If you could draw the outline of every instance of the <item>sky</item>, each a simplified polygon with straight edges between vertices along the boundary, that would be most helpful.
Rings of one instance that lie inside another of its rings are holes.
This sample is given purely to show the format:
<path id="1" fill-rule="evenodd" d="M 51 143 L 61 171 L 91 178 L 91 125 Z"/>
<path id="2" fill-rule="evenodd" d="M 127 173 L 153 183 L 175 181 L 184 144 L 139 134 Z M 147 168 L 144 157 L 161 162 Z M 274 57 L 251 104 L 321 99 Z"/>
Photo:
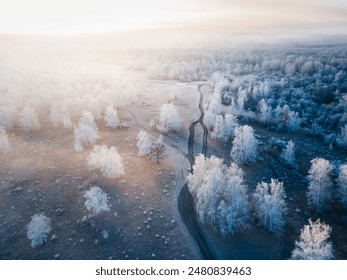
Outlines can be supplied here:
<path id="1" fill-rule="evenodd" d="M 235 40 L 241 41 L 245 39 L 261 40 L 272 38 L 279 40 L 294 38 L 314 38 L 334 36 L 347 36 L 347 1 L 343 0 L 121 0 L 24 0 L 0 0 L 0 34 L 51 35 L 104 34 L 127 34 L 126 40 L 120 44 L 139 44 L 147 46 L 151 40 L 152 45 L 188 46 L 205 45 L 224 46 Z"/>

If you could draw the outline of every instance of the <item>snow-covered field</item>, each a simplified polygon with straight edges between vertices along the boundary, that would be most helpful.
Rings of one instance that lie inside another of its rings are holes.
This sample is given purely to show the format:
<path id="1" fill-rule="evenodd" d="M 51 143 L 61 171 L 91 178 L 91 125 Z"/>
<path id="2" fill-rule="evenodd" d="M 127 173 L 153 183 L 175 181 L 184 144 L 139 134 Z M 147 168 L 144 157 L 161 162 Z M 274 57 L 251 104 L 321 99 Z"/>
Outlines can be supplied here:
<path id="1" fill-rule="evenodd" d="M 38 57 L 1 55 L 0 78 L 0 259 L 194 259 L 202 257 L 196 237 L 188 231 L 177 208 L 179 192 L 186 181 L 193 197 L 195 213 L 188 213 L 198 219 L 203 238 L 214 258 L 229 259 L 347 258 L 346 166 L 347 124 L 346 48 L 339 46 L 327 48 L 316 47 L 308 48 L 206 51 L 160 51 L 126 52 L 106 56 Z M 196 163 L 190 176 L 188 143 L 190 124 L 200 118 L 199 101 L 202 97 L 203 122 L 208 128 L 206 156 L 198 156 L 203 145 L 204 129 L 196 125 L 193 144 Z M 312 242 L 307 236 L 317 239 L 319 246 L 306 256 L 300 250 Z"/>

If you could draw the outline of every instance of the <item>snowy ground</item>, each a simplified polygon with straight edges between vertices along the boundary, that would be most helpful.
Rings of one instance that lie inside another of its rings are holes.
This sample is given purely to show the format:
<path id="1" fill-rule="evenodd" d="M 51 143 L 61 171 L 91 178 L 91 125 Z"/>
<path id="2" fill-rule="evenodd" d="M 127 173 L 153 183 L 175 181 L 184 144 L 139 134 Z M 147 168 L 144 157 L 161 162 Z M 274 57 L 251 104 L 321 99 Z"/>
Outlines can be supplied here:
<path id="1" fill-rule="evenodd" d="M 1 154 L 0 162 L 1 183 L 0 192 L 0 259 L 187 259 L 200 258 L 192 239 L 181 222 L 177 207 L 177 196 L 186 175 L 187 161 L 181 156 L 167 148 L 166 157 L 158 164 L 151 158 L 137 156 L 136 135 L 140 131 L 126 110 L 118 108 L 118 115 L 121 120 L 128 123 L 128 127 L 114 129 L 105 127 L 102 121 L 97 122 L 100 138 L 97 143 L 116 147 L 123 160 L 125 175 L 116 179 L 106 179 L 97 171 L 89 171 L 86 158 L 92 147 L 87 147 L 84 152 L 77 153 L 73 148 L 74 137 L 71 130 L 60 127 L 53 128 L 49 115 L 40 114 L 41 130 L 26 133 L 17 127 L 8 132 L 12 147 L 12 152 Z M 149 120 L 157 114 L 159 106 L 169 100 L 169 87 L 176 86 L 142 82 L 138 82 L 141 86 L 138 102 L 127 108 L 135 112 L 141 123 L 148 127 Z M 26 227 L 32 215 L 37 213 L 43 213 L 52 220 L 52 229 L 47 240 L 43 245 L 32 248 L 28 239 Z M 85 205 L 83 195 L 92 186 L 98 186 L 108 194 L 112 211 L 102 213 L 96 217 L 90 217 Z M 94 73 L 114 70 L 112 66 L 91 64 L 88 69 Z M 180 139 L 184 142 L 186 132 L 183 127 Z M 176 139 L 167 136 L 174 143 Z"/>
<path id="2" fill-rule="evenodd" d="M 136 137 L 140 129 L 128 111 L 134 113 L 142 126 L 149 128 L 149 119 L 158 115 L 160 106 L 170 100 L 170 92 L 176 88 L 177 99 L 173 100 L 181 117 L 182 127 L 178 133 L 163 135 L 165 139 L 183 152 L 187 152 L 188 127 L 191 122 L 199 119 L 200 113 L 198 106 L 199 96 L 197 85 L 172 81 L 148 80 L 142 71 L 127 71 L 114 64 L 83 63 L 84 70 L 80 73 L 80 66 L 78 62 L 66 66 L 66 76 L 60 74 L 65 65 L 59 62 L 59 78 L 65 82 L 75 75 L 109 88 L 103 84 L 104 74 L 112 81 L 122 82 L 126 80 L 135 85 L 138 98 L 136 102 L 118 108 L 118 117 L 129 126 L 113 129 L 105 127 L 101 120 L 97 121 L 100 137 L 97 143 L 116 147 L 123 160 L 126 175 L 116 179 L 106 179 L 97 171 L 89 171 L 86 159 L 92 147 L 88 147 L 78 154 L 73 147 L 73 131 L 62 127 L 54 128 L 50 121 L 49 108 L 44 105 L 54 99 L 53 95 L 43 96 L 43 102 L 34 98 L 35 73 L 43 70 L 20 68 L 15 63 L 11 69 L 21 77 L 21 87 L 15 90 L 29 90 L 24 96 L 31 98 L 32 104 L 41 104 L 40 117 L 42 129 L 32 132 L 26 132 L 17 127 L 7 131 L 12 147 L 12 152 L 0 154 L 0 259 L 190 259 L 201 258 L 194 241 L 183 224 L 177 209 L 177 199 L 179 191 L 184 184 L 190 167 L 188 160 L 168 146 L 166 156 L 159 165 L 151 158 L 137 156 Z M 251 193 L 259 182 L 277 178 L 285 183 L 289 213 L 283 239 L 272 235 L 255 225 L 248 231 L 224 238 L 207 226 L 202 227 L 211 250 L 216 258 L 229 259 L 288 259 L 295 242 L 299 238 L 300 230 L 310 217 L 315 220 L 318 216 L 307 208 L 307 172 L 314 157 L 321 156 L 337 164 L 343 163 L 347 157 L 346 150 L 337 148 L 330 152 L 321 139 L 298 132 L 290 133 L 270 131 L 259 125 L 251 123 L 265 147 L 272 135 L 285 141 L 293 140 L 297 148 L 298 170 L 287 167 L 280 161 L 278 151 L 270 149 L 262 152 L 256 164 L 242 167 L 246 174 L 245 179 Z M 337 259 L 347 259 L 346 234 L 347 212 L 335 207 L 319 217 L 333 228 L 331 237 Z M 43 213 L 52 220 L 52 229 L 44 245 L 31 248 L 26 227 L 32 215 L 37 213 Z M 92 218 L 85 207 L 83 193 L 92 186 L 98 186 L 109 195 L 111 211 Z M 231 143 L 224 143 L 208 139 L 208 155 L 217 155 L 229 163 Z M 201 151 L 202 129 L 197 125 L 195 137 L 195 156 Z M 2 103 L 24 105 L 23 99 L 11 100 L 11 93 L 4 92 Z M 54 87 L 58 82 L 50 79 L 54 74 L 54 67 L 46 67 L 48 85 Z M 207 106 L 210 90 L 204 87 L 204 106 Z M 14 76 L 8 75 L 4 78 L 8 83 Z M 62 87 L 59 94 L 65 94 L 66 87 Z M 5 73 L 9 68 L 2 67 L 0 72 Z M 159 136 L 159 131 L 152 131 L 153 136 Z M 24 79 L 23 73 L 32 73 Z"/>

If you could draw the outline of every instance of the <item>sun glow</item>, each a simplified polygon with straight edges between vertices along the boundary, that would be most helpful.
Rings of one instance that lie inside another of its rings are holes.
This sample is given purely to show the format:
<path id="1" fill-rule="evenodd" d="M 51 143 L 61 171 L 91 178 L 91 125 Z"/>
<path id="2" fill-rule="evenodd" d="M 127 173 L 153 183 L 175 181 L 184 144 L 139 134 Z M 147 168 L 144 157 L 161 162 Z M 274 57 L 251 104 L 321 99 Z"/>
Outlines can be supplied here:
<path id="1" fill-rule="evenodd" d="M 72 0 L 61 0 L 57 1 L 45 0 L 14 0 L 8 1 L 4 0 L 0 0 L 1 7 L 0 14 L 0 33 L 41 34 L 64 34 L 104 32 L 132 29 L 136 29 L 153 27 L 164 24 L 188 19 L 194 16 L 194 11 L 187 9 L 178 9 L 167 4 L 163 5 L 163 1 L 153 0 L 146 1 L 136 0 L 119 1 L 105 0 Z"/>

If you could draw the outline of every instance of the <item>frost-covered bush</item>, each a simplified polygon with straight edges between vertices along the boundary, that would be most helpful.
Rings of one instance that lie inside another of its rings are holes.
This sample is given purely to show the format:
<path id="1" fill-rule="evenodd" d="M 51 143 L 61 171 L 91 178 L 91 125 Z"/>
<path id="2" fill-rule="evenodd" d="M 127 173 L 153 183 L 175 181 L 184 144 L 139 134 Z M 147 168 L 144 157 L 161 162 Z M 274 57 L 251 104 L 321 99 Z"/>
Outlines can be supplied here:
<path id="1" fill-rule="evenodd" d="M 0 126 L 0 152 L 8 152 L 12 150 L 11 145 L 8 139 L 8 136 L 5 130 Z"/>
<path id="2" fill-rule="evenodd" d="M 181 126 L 181 122 L 177 109 L 174 104 L 170 103 L 162 105 L 160 112 L 159 118 L 159 122 L 157 125 L 157 129 L 162 132 L 168 132 L 177 131 L 179 130 Z"/>
<path id="3" fill-rule="evenodd" d="M 112 107 L 114 106 L 107 106 L 105 113 L 104 120 L 106 126 L 114 128 L 119 127 L 120 123 L 117 113 L 117 111 Z"/>
<path id="4" fill-rule="evenodd" d="M 21 128 L 27 131 L 35 131 L 40 129 L 41 127 L 38 116 L 35 109 L 31 107 L 27 106 L 20 111 L 19 116 L 19 121 Z"/>
<path id="5" fill-rule="evenodd" d="M 225 141 L 229 140 L 230 137 L 234 135 L 234 131 L 237 126 L 236 116 L 229 114 L 224 115 L 226 116 L 219 115 L 215 117 L 214 124 L 213 133 L 212 131 L 211 138 L 213 139 L 217 139 Z"/>
<path id="6" fill-rule="evenodd" d="M 84 198 L 86 199 L 85 204 L 86 208 L 95 216 L 96 216 L 102 212 L 106 212 L 110 211 L 110 209 L 108 203 L 108 197 L 106 193 L 98 187 L 92 187 L 92 188 L 84 193 Z"/>
<path id="7" fill-rule="evenodd" d="M 339 177 L 338 175 L 338 180 L 337 180 L 339 188 L 338 189 L 338 198 L 340 202 L 343 207 L 347 208 L 347 164 L 345 164 L 340 166 Z"/>
<path id="8" fill-rule="evenodd" d="M 83 111 L 82 115 L 79 120 L 78 126 L 74 126 L 74 138 L 75 136 L 74 144 L 75 150 L 79 152 L 84 150 L 82 144 L 90 144 L 88 145 L 94 144 L 99 137 L 98 132 L 98 128 L 95 122 L 95 120 L 92 114 L 88 111 Z"/>
<path id="9" fill-rule="evenodd" d="M 288 141 L 286 146 L 282 152 L 281 155 L 281 157 L 288 165 L 293 166 L 295 165 L 295 146 L 294 142 L 290 140 L 291 141 Z"/>
<path id="10" fill-rule="evenodd" d="M 322 158 L 316 158 L 311 161 L 312 164 L 308 174 L 309 182 L 308 191 L 307 196 L 309 205 L 313 206 L 316 210 L 316 211 L 320 212 L 328 208 L 331 199 L 332 193 L 332 181 L 330 177 L 330 174 L 333 168 L 329 161 Z"/>
<path id="11" fill-rule="evenodd" d="M 226 166 L 221 159 L 213 156 L 207 159 L 203 155 L 199 155 L 195 160 L 193 168 L 193 173 L 188 176 L 188 187 L 193 196 L 196 210 L 200 222 L 210 224 L 224 236 L 231 234 L 249 227 L 250 216 L 248 202 L 247 188 L 243 180 L 243 172 L 235 163 L 231 163 L 230 167 Z"/>
<path id="12" fill-rule="evenodd" d="M 149 136 L 145 131 L 141 130 L 137 136 L 136 141 L 137 139 L 138 154 L 139 156 L 150 155 L 152 148 L 153 142 Z"/>
<path id="13" fill-rule="evenodd" d="M 236 128 L 235 133 L 235 137 L 232 143 L 233 145 L 231 152 L 231 156 L 236 163 L 241 163 L 245 164 L 256 161 L 258 152 L 258 141 L 255 137 L 253 128 L 247 125 L 245 125 L 240 127 Z"/>
<path id="14" fill-rule="evenodd" d="M 260 223 L 268 230 L 275 233 L 282 231 L 285 223 L 285 215 L 287 211 L 287 208 L 285 200 L 286 195 L 284 190 L 283 183 L 277 180 L 271 179 L 271 183 L 262 182 L 257 185 L 256 190 L 254 194 L 255 208 L 255 213 Z"/>
<path id="15" fill-rule="evenodd" d="M 95 145 L 87 158 L 88 164 L 90 170 L 95 170 L 99 169 L 102 175 L 109 178 L 116 178 L 124 174 L 124 169 L 121 157 L 115 147 L 111 147 L 109 148 L 105 145 L 100 146 L 98 144 L 96 147 Z"/>
<path id="16" fill-rule="evenodd" d="M 328 260 L 334 258 L 333 254 L 332 245 L 330 241 L 328 240 L 330 236 L 331 228 L 330 226 L 320 222 L 319 218 L 315 223 L 309 220 L 309 224 L 304 226 L 305 227 L 301 230 L 300 241 L 295 243 L 295 248 L 292 253 L 292 259 L 305 260 Z"/>
<path id="17" fill-rule="evenodd" d="M 31 246 L 34 247 L 43 244 L 47 239 L 47 237 L 51 230 L 51 221 L 49 218 L 42 214 L 36 214 L 31 217 L 31 221 L 30 222 L 27 226 L 27 236 L 31 241 Z"/>

